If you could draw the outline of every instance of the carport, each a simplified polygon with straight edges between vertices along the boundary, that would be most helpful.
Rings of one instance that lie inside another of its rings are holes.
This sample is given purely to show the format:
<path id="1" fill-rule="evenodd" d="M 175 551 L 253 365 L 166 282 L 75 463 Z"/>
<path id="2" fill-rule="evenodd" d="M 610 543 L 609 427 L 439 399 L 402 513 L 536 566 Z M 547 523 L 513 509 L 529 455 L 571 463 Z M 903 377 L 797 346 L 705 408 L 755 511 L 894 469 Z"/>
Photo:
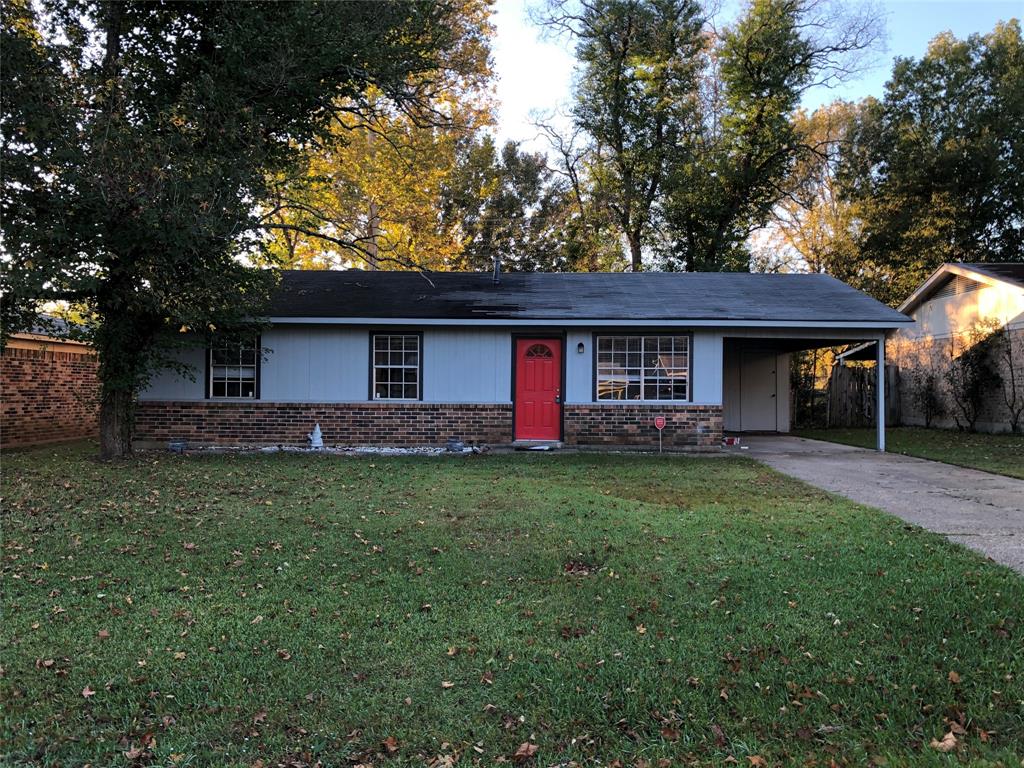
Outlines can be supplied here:
<path id="1" fill-rule="evenodd" d="M 791 408 L 789 371 L 791 355 L 798 352 L 850 344 L 863 345 L 874 352 L 876 363 L 877 416 L 876 420 L 877 450 L 885 451 L 885 393 L 884 380 L 885 334 L 873 329 L 852 330 L 806 329 L 789 331 L 782 329 L 765 329 L 737 330 L 723 335 L 723 414 L 724 430 L 730 433 L 763 434 L 786 433 L 790 432 Z"/>

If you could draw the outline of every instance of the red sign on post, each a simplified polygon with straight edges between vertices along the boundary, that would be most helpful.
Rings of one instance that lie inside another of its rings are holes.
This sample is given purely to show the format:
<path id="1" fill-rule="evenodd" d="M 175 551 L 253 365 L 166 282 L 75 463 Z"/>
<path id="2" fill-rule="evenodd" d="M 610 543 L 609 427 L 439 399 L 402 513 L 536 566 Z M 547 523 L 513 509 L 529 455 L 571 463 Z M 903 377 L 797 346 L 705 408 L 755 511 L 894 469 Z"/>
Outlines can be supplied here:
<path id="1" fill-rule="evenodd" d="M 664 416 L 656 416 L 654 419 L 654 425 L 659 431 L 664 429 L 666 425 L 666 420 Z"/>

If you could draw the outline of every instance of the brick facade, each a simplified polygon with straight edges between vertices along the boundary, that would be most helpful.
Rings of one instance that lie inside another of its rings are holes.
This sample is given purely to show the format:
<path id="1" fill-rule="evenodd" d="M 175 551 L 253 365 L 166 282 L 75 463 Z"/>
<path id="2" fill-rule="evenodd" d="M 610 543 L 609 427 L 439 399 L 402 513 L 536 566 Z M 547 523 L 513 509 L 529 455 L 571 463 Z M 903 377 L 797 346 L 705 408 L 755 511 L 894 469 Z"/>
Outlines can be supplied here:
<path id="1" fill-rule="evenodd" d="M 7 347 L 0 355 L 0 443 L 5 448 L 92 437 L 98 433 L 98 397 L 97 360 L 94 354 L 86 353 Z"/>
<path id="2" fill-rule="evenodd" d="M 325 445 L 369 445 L 392 446 L 442 445 L 451 437 L 475 444 L 506 444 L 511 441 L 512 405 L 479 404 L 381 403 L 305 403 L 182 401 L 140 401 L 136 415 L 135 439 L 139 441 L 160 443 L 182 439 L 194 444 L 225 445 L 304 445 L 315 423 L 320 423 Z"/>
<path id="3" fill-rule="evenodd" d="M 184 440 L 195 445 L 304 445 L 315 423 L 320 423 L 325 445 L 440 446 L 453 437 L 471 444 L 507 445 L 512 442 L 512 406 L 508 404 L 354 403 L 295 403 L 191 401 L 142 401 L 137 406 L 135 437 L 140 443 L 158 445 L 174 440 Z M 665 449 L 706 449 L 720 446 L 722 434 L 722 410 L 720 406 L 613 404 L 565 405 L 565 443 L 573 446 L 656 448 L 659 436 L 653 425 L 654 416 L 665 415 L 667 423 L 663 435 Z"/>
<path id="4" fill-rule="evenodd" d="M 723 412 L 721 406 L 625 403 L 605 404 L 566 404 L 565 409 L 565 442 L 569 445 L 650 448 L 657 448 L 659 440 L 654 421 L 655 416 L 664 416 L 667 422 L 662 434 L 664 449 L 709 449 L 721 446 L 723 427 Z"/>

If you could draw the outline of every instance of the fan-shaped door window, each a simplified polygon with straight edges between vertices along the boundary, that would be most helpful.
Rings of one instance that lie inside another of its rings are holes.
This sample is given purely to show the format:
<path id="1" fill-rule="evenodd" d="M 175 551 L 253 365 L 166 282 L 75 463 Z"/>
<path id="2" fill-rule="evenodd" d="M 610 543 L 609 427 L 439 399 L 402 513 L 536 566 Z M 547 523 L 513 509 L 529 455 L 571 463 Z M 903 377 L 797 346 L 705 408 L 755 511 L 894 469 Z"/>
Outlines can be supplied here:
<path id="1" fill-rule="evenodd" d="M 549 346 L 542 344 L 532 344 L 527 350 L 524 357 L 531 358 L 553 358 L 553 352 Z"/>

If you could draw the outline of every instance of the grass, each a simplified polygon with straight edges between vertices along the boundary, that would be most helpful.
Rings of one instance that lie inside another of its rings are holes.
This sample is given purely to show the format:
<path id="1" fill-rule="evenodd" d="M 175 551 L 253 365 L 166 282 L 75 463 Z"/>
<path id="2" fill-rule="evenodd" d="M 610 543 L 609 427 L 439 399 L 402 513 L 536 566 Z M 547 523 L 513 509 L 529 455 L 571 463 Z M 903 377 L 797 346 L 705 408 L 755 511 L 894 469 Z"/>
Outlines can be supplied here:
<path id="1" fill-rule="evenodd" d="M 953 464 L 1024 479 L 1024 435 L 968 433 L 950 430 L 909 427 L 887 428 L 886 435 L 887 451 Z M 876 436 L 873 428 L 829 429 L 804 430 L 797 432 L 799 436 L 874 449 Z"/>
<path id="2" fill-rule="evenodd" d="M 99 766 L 488 765 L 508 761 L 539 765 L 722 765 L 731 757 L 747 765 L 1018 765 L 1024 751 L 1024 580 L 937 536 L 783 477 L 745 458 L 580 455 L 363 458 L 288 455 L 150 456 L 119 466 L 96 464 L 91 445 L 31 450 L 5 456 L 3 476 L 2 764 Z M 957 746 L 947 755 L 929 745 L 952 731 Z"/>

